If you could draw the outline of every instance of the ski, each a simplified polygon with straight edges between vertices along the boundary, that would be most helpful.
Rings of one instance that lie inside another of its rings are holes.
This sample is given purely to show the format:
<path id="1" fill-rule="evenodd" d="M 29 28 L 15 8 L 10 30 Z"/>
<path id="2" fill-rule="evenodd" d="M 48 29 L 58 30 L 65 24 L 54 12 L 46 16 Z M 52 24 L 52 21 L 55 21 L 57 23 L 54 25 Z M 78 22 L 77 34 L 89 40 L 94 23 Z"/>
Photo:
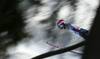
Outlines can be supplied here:
<path id="1" fill-rule="evenodd" d="M 63 48 L 59 46 L 57 46 L 48 42 L 45 42 L 49 45 L 57 48 Z M 70 52 L 81 55 L 83 54 L 72 50 Z"/>

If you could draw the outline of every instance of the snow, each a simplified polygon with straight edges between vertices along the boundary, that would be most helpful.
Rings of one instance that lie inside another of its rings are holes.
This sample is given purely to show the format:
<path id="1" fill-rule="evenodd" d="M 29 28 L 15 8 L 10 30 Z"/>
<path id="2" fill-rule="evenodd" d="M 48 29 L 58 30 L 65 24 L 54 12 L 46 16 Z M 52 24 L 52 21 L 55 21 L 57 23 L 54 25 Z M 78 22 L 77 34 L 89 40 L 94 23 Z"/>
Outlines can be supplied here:
<path id="1" fill-rule="evenodd" d="M 63 5 L 59 10 L 57 14 L 57 17 L 53 18 L 50 16 L 52 15 L 54 10 L 55 10 L 54 7 L 57 3 L 60 0 L 41 0 L 41 3 L 45 5 L 38 6 L 34 5 L 33 5 L 28 9 L 25 11 L 23 11 L 23 14 L 24 18 L 26 19 L 25 21 L 26 25 L 24 29 L 24 31 L 30 35 L 31 37 L 24 38 L 23 40 L 18 43 L 18 45 L 9 47 L 7 50 L 7 55 L 8 53 L 9 57 L 8 59 L 29 59 L 38 55 L 45 53 L 49 51 L 57 50 L 58 48 L 53 47 L 45 43 L 48 41 L 54 44 L 59 46 L 66 47 L 77 43 L 82 41 L 83 39 L 77 35 L 70 33 L 65 30 L 59 30 L 56 26 L 56 24 L 55 26 L 57 20 L 61 19 L 65 19 L 67 23 L 70 22 L 77 25 L 81 27 L 89 30 L 91 26 L 90 24 L 92 23 L 93 19 L 95 16 L 95 12 L 98 5 L 98 1 L 100 0 L 92 0 L 94 1 L 88 0 L 78 0 L 77 6 L 76 8 L 78 9 L 74 10 L 73 10 L 72 6 L 68 4 L 67 5 Z M 58 55 L 46 58 L 44 59 L 67 59 L 65 58 L 70 59 L 79 59 L 82 57 L 79 55 L 75 54 L 71 52 L 68 52 Z M 41 23 L 41 21 L 45 21 L 43 20 L 50 21 L 47 23 Z M 20 3 L 22 3 L 26 1 L 27 0 L 22 0 L 24 1 Z M 55 25 L 54 22 L 52 24 L 52 21 L 56 21 L 55 22 Z M 23 9 L 24 8 L 20 7 L 21 8 Z"/>

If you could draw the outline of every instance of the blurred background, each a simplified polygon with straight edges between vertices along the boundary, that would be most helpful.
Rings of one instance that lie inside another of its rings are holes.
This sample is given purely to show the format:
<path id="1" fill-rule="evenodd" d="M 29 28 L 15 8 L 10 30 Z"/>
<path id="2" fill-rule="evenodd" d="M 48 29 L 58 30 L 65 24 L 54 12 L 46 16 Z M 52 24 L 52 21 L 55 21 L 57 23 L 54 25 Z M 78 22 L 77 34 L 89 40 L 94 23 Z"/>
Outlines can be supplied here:
<path id="1" fill-rule="evenodd" d="M 85 29 L 90 30 L 91 26 L 92 26 L 92 22 L 96 14 L 96 11 L 99 4 L 99 0 L 92 0 L 94 1 L 88 0 L 1 0 L 0 3 L 0 59 L 29 59 L 36 56 L 47 52 L 56 50 L 64 48 L 75 44 L 80 42 L 84 40 L 84 39 L 80 37 L 80 36 L 73 33 L 71 33 L 66 30 L 60 30 L 56 25 L 56 24 L 59 19 L 63 19 L 67 22 L 65 23 L 71 23 L 76 25 L 80 27 Z M 73 53 L 69 51 L 70 52 L 68 52 L 54 56 L 46 58 L 45 59 L 81 59 L 81 55 Z M 74 51 L 80 53 L 82 53 L 83 46 L 79 48 L 72 51 Z M 54 45 L 61 47 L 62 48 L 57 48 L 47 44 L 46 42 L 48 42 Z"/>

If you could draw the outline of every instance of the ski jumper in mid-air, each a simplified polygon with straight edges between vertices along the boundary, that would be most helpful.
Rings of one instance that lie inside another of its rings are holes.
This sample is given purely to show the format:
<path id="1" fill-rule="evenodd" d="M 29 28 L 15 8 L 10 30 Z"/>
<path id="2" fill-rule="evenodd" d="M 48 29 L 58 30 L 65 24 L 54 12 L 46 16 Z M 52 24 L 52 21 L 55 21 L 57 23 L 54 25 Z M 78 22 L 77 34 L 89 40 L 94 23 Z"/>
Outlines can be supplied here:
<path id="1" fill-rule="evenodd" d="M 68 31 L 79 35 L 85 39 L 87 39 L 88 35 L 89 35 L 89 31 L 85 29 L 81 28 L 80 27 L 73 24 L 69 23 L 66 24 L 64 20 L 62 19 L 58 21 L 57 24 L 58 28 L 63 29 L 67 29 Z"/>

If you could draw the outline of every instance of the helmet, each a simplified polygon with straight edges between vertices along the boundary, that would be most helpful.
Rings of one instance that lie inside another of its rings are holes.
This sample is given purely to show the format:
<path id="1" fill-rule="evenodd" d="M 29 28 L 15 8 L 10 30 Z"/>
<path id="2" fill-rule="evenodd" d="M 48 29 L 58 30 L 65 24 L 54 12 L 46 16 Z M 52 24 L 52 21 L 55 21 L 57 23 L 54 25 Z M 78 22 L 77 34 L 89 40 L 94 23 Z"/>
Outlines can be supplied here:
<path id="1" fill-rule="evenodd" d="M 64 23 L 66 22 L 62 19 L 58 21 L 57 24 L 58 28 L 62 23 Z"/>

